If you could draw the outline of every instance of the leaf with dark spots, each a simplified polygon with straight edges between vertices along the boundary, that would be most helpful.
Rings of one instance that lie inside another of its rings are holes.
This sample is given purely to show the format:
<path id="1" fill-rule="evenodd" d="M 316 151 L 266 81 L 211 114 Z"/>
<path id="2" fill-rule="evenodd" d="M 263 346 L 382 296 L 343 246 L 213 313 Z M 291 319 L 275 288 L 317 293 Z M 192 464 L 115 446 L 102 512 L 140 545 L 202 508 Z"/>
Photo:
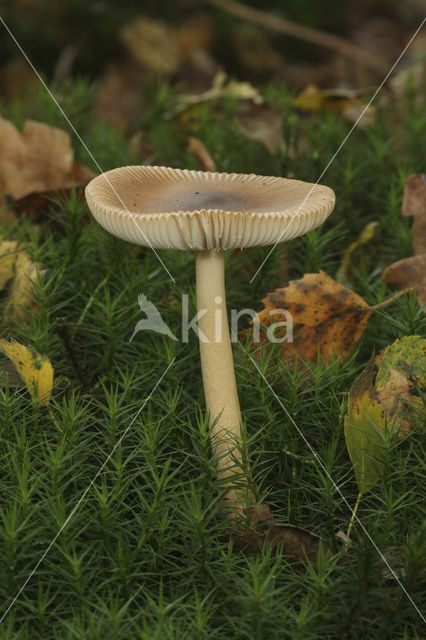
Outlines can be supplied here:
<path id="1" fill-rule="evenodd" d="M 335 281 L 324 272 L 319 273 L 307 274 L 300 280 L 290 282 L 287 287 L 277 289 L 263 298 L 264 307 L 253 320 L 252 338 L 259 331 L 261 346 L 254 355 L 257 359 L 261 358 L 263 350 L 268 349 L 270 344 L 267 333 L 269 327 L 274 327 L 274 337 L 283 340 L 278 346 L 278 353 L 284 361 L 295 361 L 301 358 L 315 363 L 319 353 L 328 364 L 335 358 L 346 359 L 362 336 L 370 315 L 375 308 L 370 306 L 356 293 Z M 290 313 L 293 326 L 292 341 L 287 340 L 289 321 L 288 313 Z M 380 304 L 381 308 L 391 302 L 393 298 Z"/>

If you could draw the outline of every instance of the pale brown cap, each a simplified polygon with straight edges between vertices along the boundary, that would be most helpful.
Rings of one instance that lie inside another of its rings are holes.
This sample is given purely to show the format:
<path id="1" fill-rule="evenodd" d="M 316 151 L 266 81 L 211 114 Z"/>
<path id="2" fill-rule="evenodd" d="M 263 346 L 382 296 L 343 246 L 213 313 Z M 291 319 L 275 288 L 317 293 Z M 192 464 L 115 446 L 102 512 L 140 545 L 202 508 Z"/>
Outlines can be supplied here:
<path id="1" fill-rule="evenodd" d="M 299 236 L 320 225 L 333 210 L 335 199 L 334 192 L 328 187 L 291 179 L 244 174 L 208 172 L 146 166 L 130 166 L 112 170 L 98 176 L 89 183 L 85 191 L 88 206 L 99 224 L 115 236 L 139 245 L 162 249 L 174 248 L 199 250 L 241 248 L 273 244 Z"/>

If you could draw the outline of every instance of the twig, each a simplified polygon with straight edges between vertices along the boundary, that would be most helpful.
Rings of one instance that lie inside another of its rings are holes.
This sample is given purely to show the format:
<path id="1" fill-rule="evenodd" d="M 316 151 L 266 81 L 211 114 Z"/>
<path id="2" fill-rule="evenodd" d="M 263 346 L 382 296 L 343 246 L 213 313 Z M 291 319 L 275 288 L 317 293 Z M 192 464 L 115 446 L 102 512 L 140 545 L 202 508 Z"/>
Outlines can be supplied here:
<path id="1" fill-rule="evenodd" d="M 336 51 L 353 62 L 377 72 L 383 73 L 389 65 L 389 59 L 382 54 L 367 50 L 338 36 L 320 31 L 288 20 L 276 15 L 272 15 L 260 10 L 249 7 L 235 0 L 207 0 L 207 2 L 240 18 L 260 25 L 264 27 Z"/>

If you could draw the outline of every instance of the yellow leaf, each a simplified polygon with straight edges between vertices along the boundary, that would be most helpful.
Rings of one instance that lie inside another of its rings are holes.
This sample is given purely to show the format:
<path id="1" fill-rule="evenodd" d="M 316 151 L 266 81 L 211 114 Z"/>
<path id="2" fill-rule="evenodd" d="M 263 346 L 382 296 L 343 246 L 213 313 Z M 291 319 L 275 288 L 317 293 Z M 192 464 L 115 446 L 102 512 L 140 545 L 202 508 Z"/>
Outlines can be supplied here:
<path id="1" fill-rule="evenodd" d="M 360 98 L 367 90 L 338 89 L 326 90 L 319 90 L 313 85 L 309 85 L 294 101 L 294 106 L 301 111 L 306 112 L 315 112 L 325 110 L 333 111 L 342 115 L 351 122 L 360 122 L 359 126 L 365 126 L 372 123 L 375 117 L 375 108 L 371 105 L 364 105 Z"/>
<path id="2" fill-rule="evenodd" d="M 2 339 L 0 342 L 0 348 L 16 367 L 17 371 L 34 398 L 41 404 L 48 406 L 53 383 L 53 368 L 48 358 L 39 354 L 33 350 L 15 341 L 9 342 Z"/>
<path id="3" fill-rule="evenodd" d="M 32 262 L 26 251 L 22 251 L 17 254 L 15 265 L 15 277 L 11 288 L 8 302 L 5 309 L 5 315 L 7 322 L 14 323 L 22 319 L 24 309 L 28 309 L 33 305 L 32 292 L 32 285 L 36 282 L 39 271 L 38 265 Z"/>
<path id="4" fill-rule="evenodd" d="M 376 390 L 372 384 L 374 373 L 373 366 L 371 362 L 354 382 L 349 393 L 348 411 L 344 423 L 344 430 L 347 447 L 353 465 L 360 495 L 368 492 L 374 485 L 382 474 L 385 452 L 384 434 L 385 428 L 385 419 L 383 407 L 379 403 Z"/>
<path id="5" fill-rule="evenodd" d="M 402 292 L 391 298 L 371 307 L 355 292 L 332 279 L 323 270 L 318 273 L 305 274 L 302 279 L 291 281 L 286 287 L 277 289 L 269 294 L 262 301 L 265 307 L 253 317 L 251 334 L 253 342 L 258 345 L 253 357 L 261 358 L 262 352 L 270 347 L 271 338 L 277 339 L 280 344 L 277 350 L 283 361 L 296 361 L 300 358 L 315 363 L 319 353 L 328 364 L 336 358 L 340 360 L 347 358 L 363 334 L 371 313 L 392 303 Z"/>
<path id="6" fill-rule="evenodd" d="M 259 311 L 253 321 L 254 332 L 260 324 L 260 340 L 268 347 L 266 328 L 276 326 L 274 337 L 284 336 L 287 329 L 286 323 L 281 325 L 286 330 L 280 329 L 280 323 L 285 323 L 287 316 L 278 312 L 282 309 L 291 314 L 293 326 L 293 339 L 282 342 L 278 350 L 284 360 L 295 360 L 299 357 L 316 363 L 319 352 L 327 362 L 331 362 L 337 355 L 339 359 L 347 357 L 361 337 L 372 310 L 360 296 L 335 281 L 322 270 L 320 273 L 306 274 L 299 280 L 292 281 L 284 288 L 277 289 L 262 300 L 265 306 L 263 310 Z"/>
<path id="7" fill-rule="evenodd" d="M 6 285 L 8 281 L 12 279 L 14 275 L 14 267 L 17 256 L 17 241 L 0 241 L 0 289 Z"/>

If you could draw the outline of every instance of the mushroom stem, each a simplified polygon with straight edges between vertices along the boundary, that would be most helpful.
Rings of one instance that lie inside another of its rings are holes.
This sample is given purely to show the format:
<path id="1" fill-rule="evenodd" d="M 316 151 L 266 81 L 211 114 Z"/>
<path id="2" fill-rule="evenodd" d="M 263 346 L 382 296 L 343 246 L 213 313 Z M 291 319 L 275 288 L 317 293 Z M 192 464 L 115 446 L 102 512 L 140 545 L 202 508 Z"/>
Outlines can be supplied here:
<path id="1" fill-rule="evenodd" d="M 238 478 L 243 474 L 241 453 L 237 446 L 241 443 L 241 414 L 235 376 L 226 305 L 224 267 L 224 250 L 207 250 L 198 252 L 196 256 L 196 283 L 200 352 L 205 399 L 210 421 L 211 430 L 210 434 L 213 452 L 218 456 L 218 477 L 225 480 L 226 492 L 225 500 L 233 515 L 242 514 L 242 510 L 252 501 L 251 493 Z"/>

